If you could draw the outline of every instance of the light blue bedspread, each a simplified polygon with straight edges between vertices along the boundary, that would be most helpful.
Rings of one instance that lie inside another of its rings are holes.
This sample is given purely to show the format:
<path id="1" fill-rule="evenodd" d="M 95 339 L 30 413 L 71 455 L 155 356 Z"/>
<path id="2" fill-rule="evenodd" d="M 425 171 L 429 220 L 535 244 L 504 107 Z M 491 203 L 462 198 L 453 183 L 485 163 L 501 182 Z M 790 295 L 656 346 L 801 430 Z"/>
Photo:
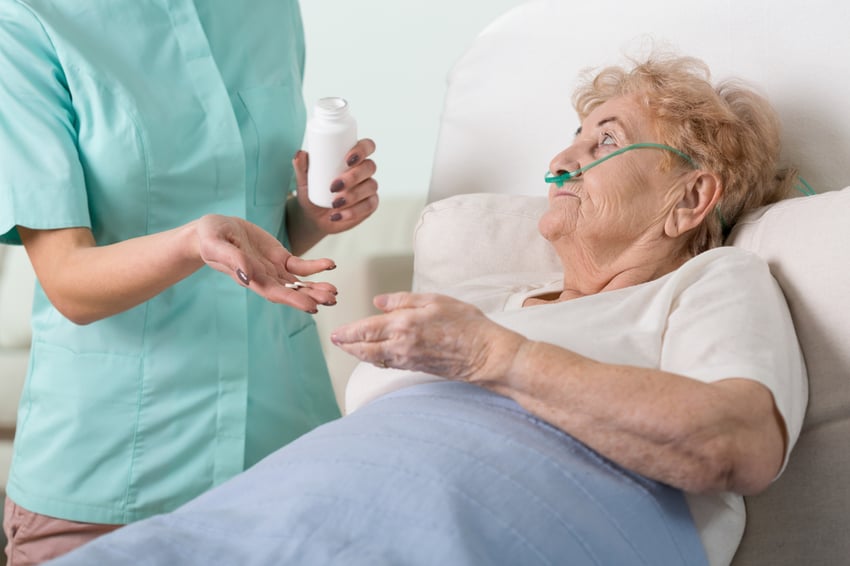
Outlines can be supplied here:
<path id="1" fill-rule="evenodd" d="M 682 493 L 621 469 L 563 433 L 529 415 L 512 401 L 467 384 L 444 382 L 414 386 L 375 401 L 349 416 L 324 426 L 270 456 L 251 469 L 171 513 L 129 525 L 51 563 L 55 566 L 86 565 L 346 565 L 637 565 L 706 565 L 705 554 Z"/>

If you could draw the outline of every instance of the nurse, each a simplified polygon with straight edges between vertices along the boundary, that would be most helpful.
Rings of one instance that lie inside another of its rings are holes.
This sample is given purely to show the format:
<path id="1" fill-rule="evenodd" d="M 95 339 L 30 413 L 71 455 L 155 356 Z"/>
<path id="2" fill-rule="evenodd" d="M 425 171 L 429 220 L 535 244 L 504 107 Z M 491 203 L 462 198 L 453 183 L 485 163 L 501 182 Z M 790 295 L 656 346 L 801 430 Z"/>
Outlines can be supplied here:
<path id="1" fill-rule="evenodd" d="M 25 245 L 38 277 L 34 300 L 32 359 L 22 399 L 4 519 L 12 566 L 41 562 L 121 525 L 171 510 L 247 468 L 281 446 L 339 414 L 311 313 L 335 302 L 336 288 L 325 282 L 294 282 L 335 267 L 331 259 L 303 260 L 298 258 L 326 235 L 353 228 L 374 212 L 378 203 L 372 140 L 360 140 L 347 155 L 349 167 L 328 189 L 335 193 L 334 209 L 315 208 L 306 198 L 307 154 L 299 151 L 306 116 L 301 91 L 304 60 L 303 32 L 297 0 L 73 0 L 0 0 L 0 242 Z"/>

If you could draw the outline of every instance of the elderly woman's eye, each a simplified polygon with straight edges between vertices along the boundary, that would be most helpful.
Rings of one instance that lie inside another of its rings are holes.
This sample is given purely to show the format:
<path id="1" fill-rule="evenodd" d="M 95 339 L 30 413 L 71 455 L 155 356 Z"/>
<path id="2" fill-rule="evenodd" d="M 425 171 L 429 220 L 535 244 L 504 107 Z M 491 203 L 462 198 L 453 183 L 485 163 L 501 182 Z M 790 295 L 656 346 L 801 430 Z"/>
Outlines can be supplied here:
<path id="1" fill-rule="evenodd" d="M 616 145 L 616 140 L 609 134 L 607 133 L 603 134 L 603 135 L 599 145 L 603 146 L 606 145 Z"/>

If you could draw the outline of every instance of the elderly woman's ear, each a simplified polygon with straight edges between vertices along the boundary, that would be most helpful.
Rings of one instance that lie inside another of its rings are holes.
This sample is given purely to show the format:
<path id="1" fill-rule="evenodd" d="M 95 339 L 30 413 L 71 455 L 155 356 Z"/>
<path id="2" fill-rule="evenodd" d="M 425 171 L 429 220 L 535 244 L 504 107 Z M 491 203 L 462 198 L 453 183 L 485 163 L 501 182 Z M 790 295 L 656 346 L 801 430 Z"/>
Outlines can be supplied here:
<path id="1" fill-rule="evenodd" d="M 686 180 L 681 198 L 670 211 L 665 226 L 665 234 L 672 238 L 677 238 L 702 224 L 708 214 L 712 213 L 719 202 L 722 192 L 722 186 L 718 177 L 712 173 L 704 171 L 694 171 Z"/>

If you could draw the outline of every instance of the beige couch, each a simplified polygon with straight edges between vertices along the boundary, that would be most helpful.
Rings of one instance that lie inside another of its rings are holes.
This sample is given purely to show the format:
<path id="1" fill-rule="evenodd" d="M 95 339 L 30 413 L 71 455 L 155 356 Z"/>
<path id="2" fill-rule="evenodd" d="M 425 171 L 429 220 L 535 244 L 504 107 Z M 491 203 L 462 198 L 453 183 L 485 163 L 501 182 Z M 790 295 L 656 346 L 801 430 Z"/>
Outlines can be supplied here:
<path id="1" fill-rule="evenodd" d="M 12 439 L 17 411 L 17 403 L 26 373 L 29 354 L 30 330 L 29 323 L 34 277 L 24 250 L 18 247 L 0 246 L 0 492 L 5 487 L 12 448 Z"/>

